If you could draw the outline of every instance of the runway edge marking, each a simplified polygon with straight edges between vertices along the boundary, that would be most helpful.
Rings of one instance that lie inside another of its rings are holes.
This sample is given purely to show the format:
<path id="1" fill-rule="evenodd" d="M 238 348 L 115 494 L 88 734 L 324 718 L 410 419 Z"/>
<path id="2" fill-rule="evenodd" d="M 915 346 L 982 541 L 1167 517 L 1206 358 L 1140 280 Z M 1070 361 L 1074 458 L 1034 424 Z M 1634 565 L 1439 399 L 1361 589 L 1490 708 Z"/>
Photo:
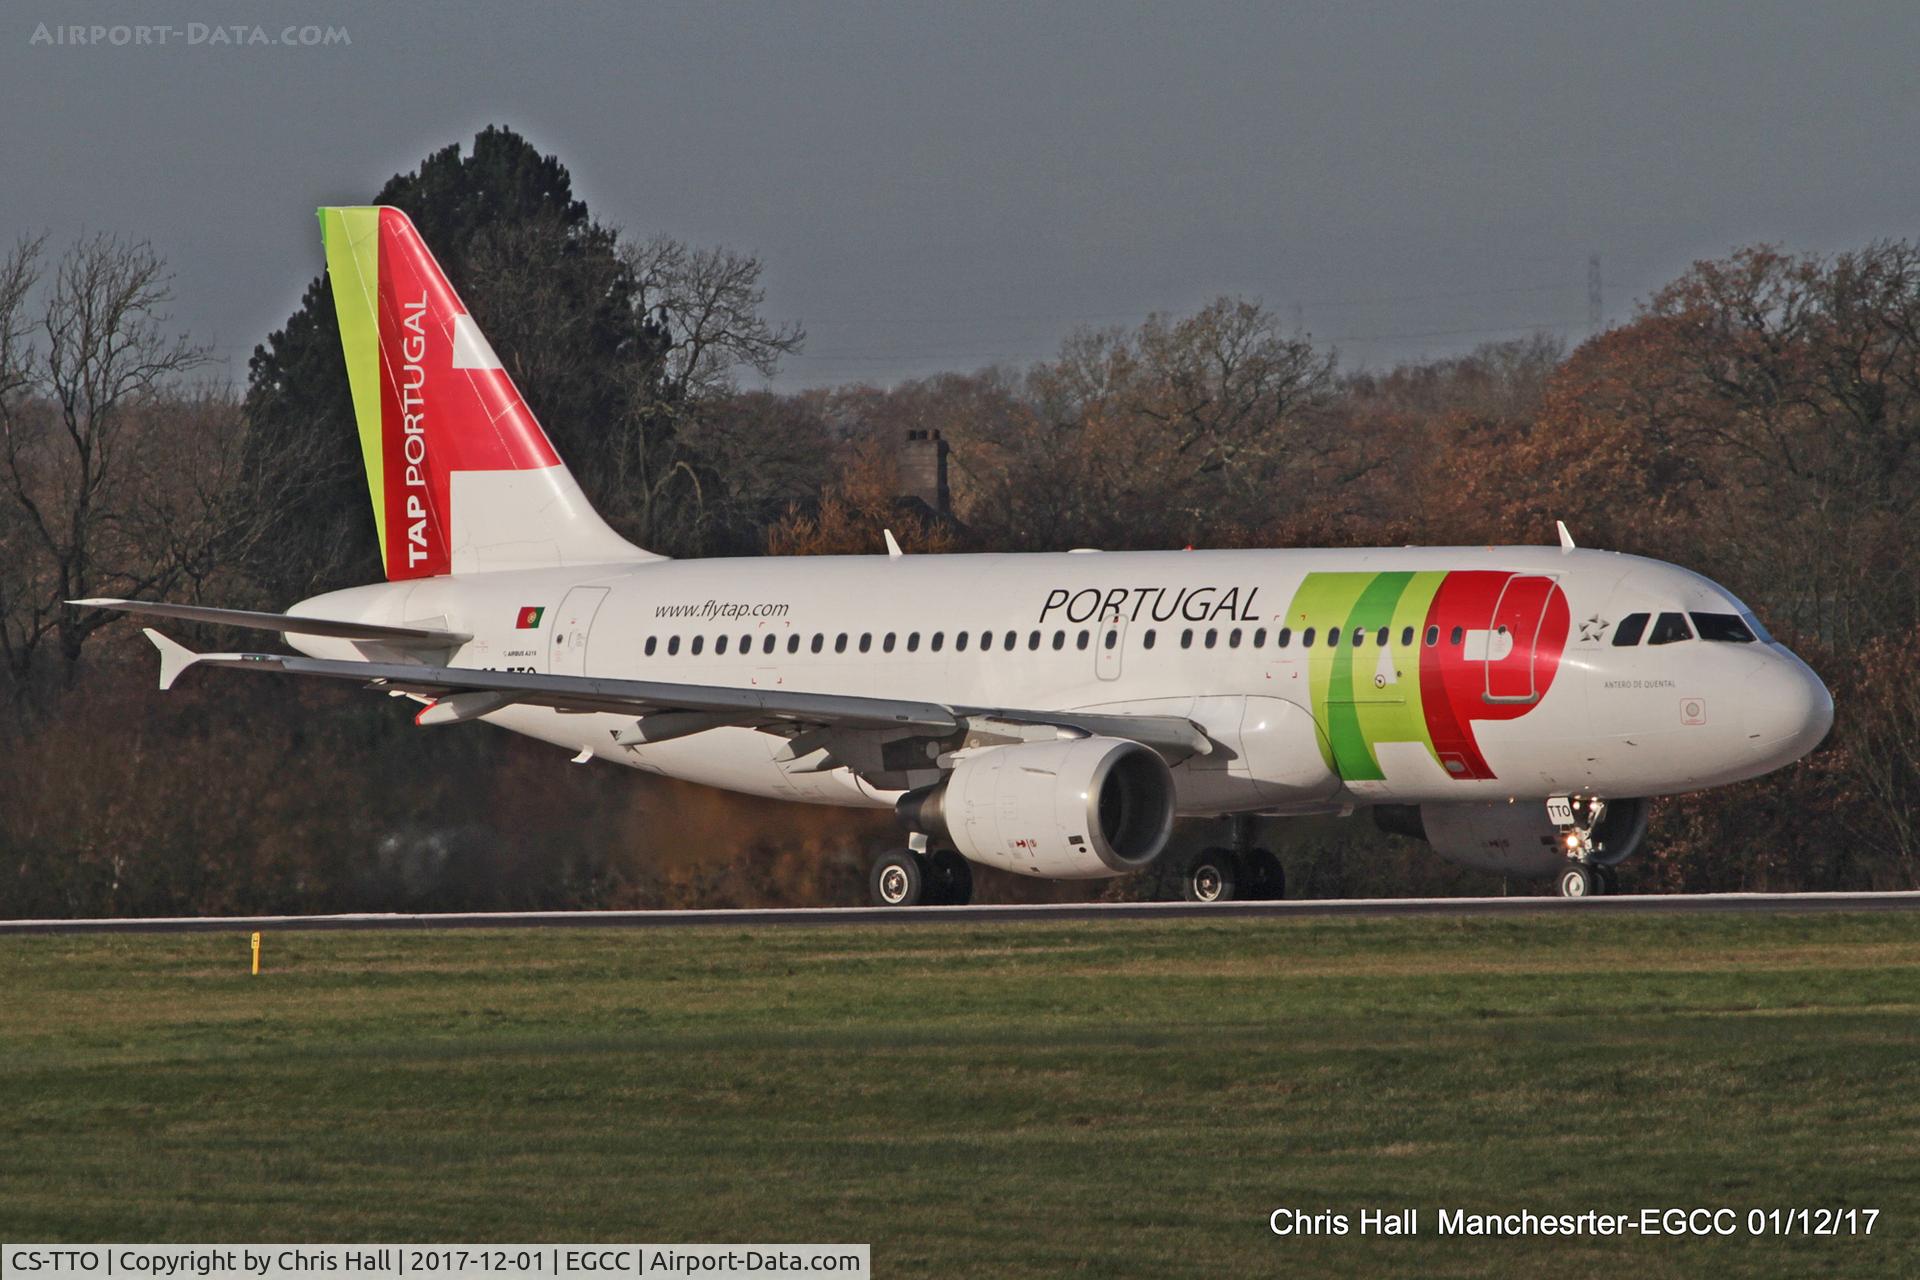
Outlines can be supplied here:
<path id="1" fill-rule="evenodd" d="M 1543 914 L 1578 912 L 1613 914 L 1893 911 L 1920 910 L 1920 891 L 1864 893 L 1669 895 L 1569 899 L 1549 898 L 1339 899 L 1270 902 L 1021 904 L 956 907 L 853 907 L 557 912 L 392 913 L 10 920 L 0 921 L 0 935 L 126 933 L 196 933 L 257 930 L 358 931 L 440 929 L 760 927 L 765 926 L 840 927 L 881 925 L 1244 919 Z"/>

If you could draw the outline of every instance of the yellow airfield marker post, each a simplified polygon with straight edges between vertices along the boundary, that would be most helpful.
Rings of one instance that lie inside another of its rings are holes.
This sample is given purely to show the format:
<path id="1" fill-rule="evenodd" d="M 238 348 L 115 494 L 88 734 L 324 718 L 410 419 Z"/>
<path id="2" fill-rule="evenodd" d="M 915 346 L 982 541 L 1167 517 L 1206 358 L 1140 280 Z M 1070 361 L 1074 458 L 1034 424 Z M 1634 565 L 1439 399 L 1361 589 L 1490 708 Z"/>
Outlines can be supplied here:
<path id="1" fill-rule="evenodd" d="M 261 933 L 256 931 L 251 934 L 251 953 L 252 957 L 251 972 L 255 977 L 260 973 Z"/>

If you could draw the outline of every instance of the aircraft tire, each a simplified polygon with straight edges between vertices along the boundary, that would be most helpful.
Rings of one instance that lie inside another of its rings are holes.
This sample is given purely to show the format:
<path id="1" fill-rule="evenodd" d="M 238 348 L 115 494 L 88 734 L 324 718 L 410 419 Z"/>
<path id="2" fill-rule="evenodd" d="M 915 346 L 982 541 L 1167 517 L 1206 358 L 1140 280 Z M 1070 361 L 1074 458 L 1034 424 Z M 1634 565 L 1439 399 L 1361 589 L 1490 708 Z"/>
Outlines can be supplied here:
<path id="1" fill-rule="evenodd" d="M 1595 896 L 1600 892 L 1600 883 L 1591 867 L 1579 862 L 1570 862 L 1558 873 L 1557 884 L 1559 895 L 1568 898 L 1579 898 Z"/>
<path id="2" fill-rule="evenodd" d="M 1240 856 L 1237 897 L 1250 900 L 1279 900 L 1285 897 L 1285 873 L 1281 862 L 1272 851 L 1264 848 L 1254 848 Z"/>
<path id="3" fill-rule="evenodd" d="M 971 865 L 965 857 L 950 849 L 939 849 L 927 856 L 927 893 L 923 901 L 935 905 L 967 905 L 970 901 L 973 887 Z"/>
<path id="4" fill-rule="evenodd" d="M 1619 878 L 1617 868 L 1613 866 L 1600 866 L 1596 868 L 1599 881 L 1600 891 L 1605 895 L 1613 895 L 1619 893 Z"/>
<path id="5" fill-rule="evenodd" d="M 929 877 L 927 861 L 922 855 L 905 849 L 888 852 L 876 860 L 870 875 L 870 893 L 875 905 L 887 907 L 914 906 L 926 901 Z"/>
<path id="6" fill-rule="evenodd" d="M 1229 901 L 1239 896 L 1236 884 L 1236 858 L 1231 850 L 1219 847 L 1207 847 L 1190 856 L 1185 864 L 1181 877 L 1181 895 L 1188 902 L 1214 902 Z"/>

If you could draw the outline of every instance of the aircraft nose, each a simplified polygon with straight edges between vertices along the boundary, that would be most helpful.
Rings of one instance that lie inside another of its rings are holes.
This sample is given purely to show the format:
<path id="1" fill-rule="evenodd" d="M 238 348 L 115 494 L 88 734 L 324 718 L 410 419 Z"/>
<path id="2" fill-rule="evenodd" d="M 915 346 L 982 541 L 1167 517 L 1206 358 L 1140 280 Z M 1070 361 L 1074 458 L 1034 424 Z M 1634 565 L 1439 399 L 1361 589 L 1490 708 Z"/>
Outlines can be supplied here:
<path id="1" fill-rule="evenodd" d="M 1782 764 L 1802 758 L 1823 740 L 1832 725 L 1833 705 L 1830 694 L 1817 675 L 1801 659 L 1780 649 L 1774 659 L 1763 664 L 1747 681 L 1743 720 L 1748 743 L 1754 750 L 1778 757 Z"/>

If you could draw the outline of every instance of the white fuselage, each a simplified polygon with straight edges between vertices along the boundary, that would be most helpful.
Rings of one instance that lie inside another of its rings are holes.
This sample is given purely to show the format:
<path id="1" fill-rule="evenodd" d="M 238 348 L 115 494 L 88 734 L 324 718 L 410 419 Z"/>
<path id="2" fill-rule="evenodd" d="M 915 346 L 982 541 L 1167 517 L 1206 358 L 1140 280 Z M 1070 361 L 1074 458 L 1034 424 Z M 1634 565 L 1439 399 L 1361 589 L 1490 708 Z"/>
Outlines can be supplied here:
<path id="1" fill-rule="evenodd" d="M 1174 768 L 1181 814 L 1330 812 L 1367 804 L 1505 800 L 1578 793 L 1622 798 L 1685 791 L 1759 775 L 1803 755 L 1825 732 L 1832 708 L 1817 676 L 1771 640 L 1615 644 L 1618 623 L 1636 614 L 1752 615 L 1721 587 L 1676 566 L 1612 552 L 1509 547 L 726 559 L 490 572 L 357 587 L 304 601 L 294 612 L 360 622 L 439 627 L 472 635 L 447 661 L 455 666 L 900 698 L 953 705 L 1174 715 L 1194 720 L 1220 748 Z M 740 792 L 817 803 L 886 808 L 900 793 L 876 790 L 844 769 L 805 773 L 780 758 L 783 738 L 748 728 L 720 728 L 649 746 L 617 746 L 612 739 L 632 718 L 517 706 L 486 717 L 507 729 L 626 766 Z M 310 656 L 390 657 L 366 642 L 291 637 Z M 1429 607 L 1364 589 L 1374 582 L 1401 589 L 1404 578 L 1442 592 Z M 1445 685 L 1468 741 L 1452 745 L 1434 730 Z"/>

